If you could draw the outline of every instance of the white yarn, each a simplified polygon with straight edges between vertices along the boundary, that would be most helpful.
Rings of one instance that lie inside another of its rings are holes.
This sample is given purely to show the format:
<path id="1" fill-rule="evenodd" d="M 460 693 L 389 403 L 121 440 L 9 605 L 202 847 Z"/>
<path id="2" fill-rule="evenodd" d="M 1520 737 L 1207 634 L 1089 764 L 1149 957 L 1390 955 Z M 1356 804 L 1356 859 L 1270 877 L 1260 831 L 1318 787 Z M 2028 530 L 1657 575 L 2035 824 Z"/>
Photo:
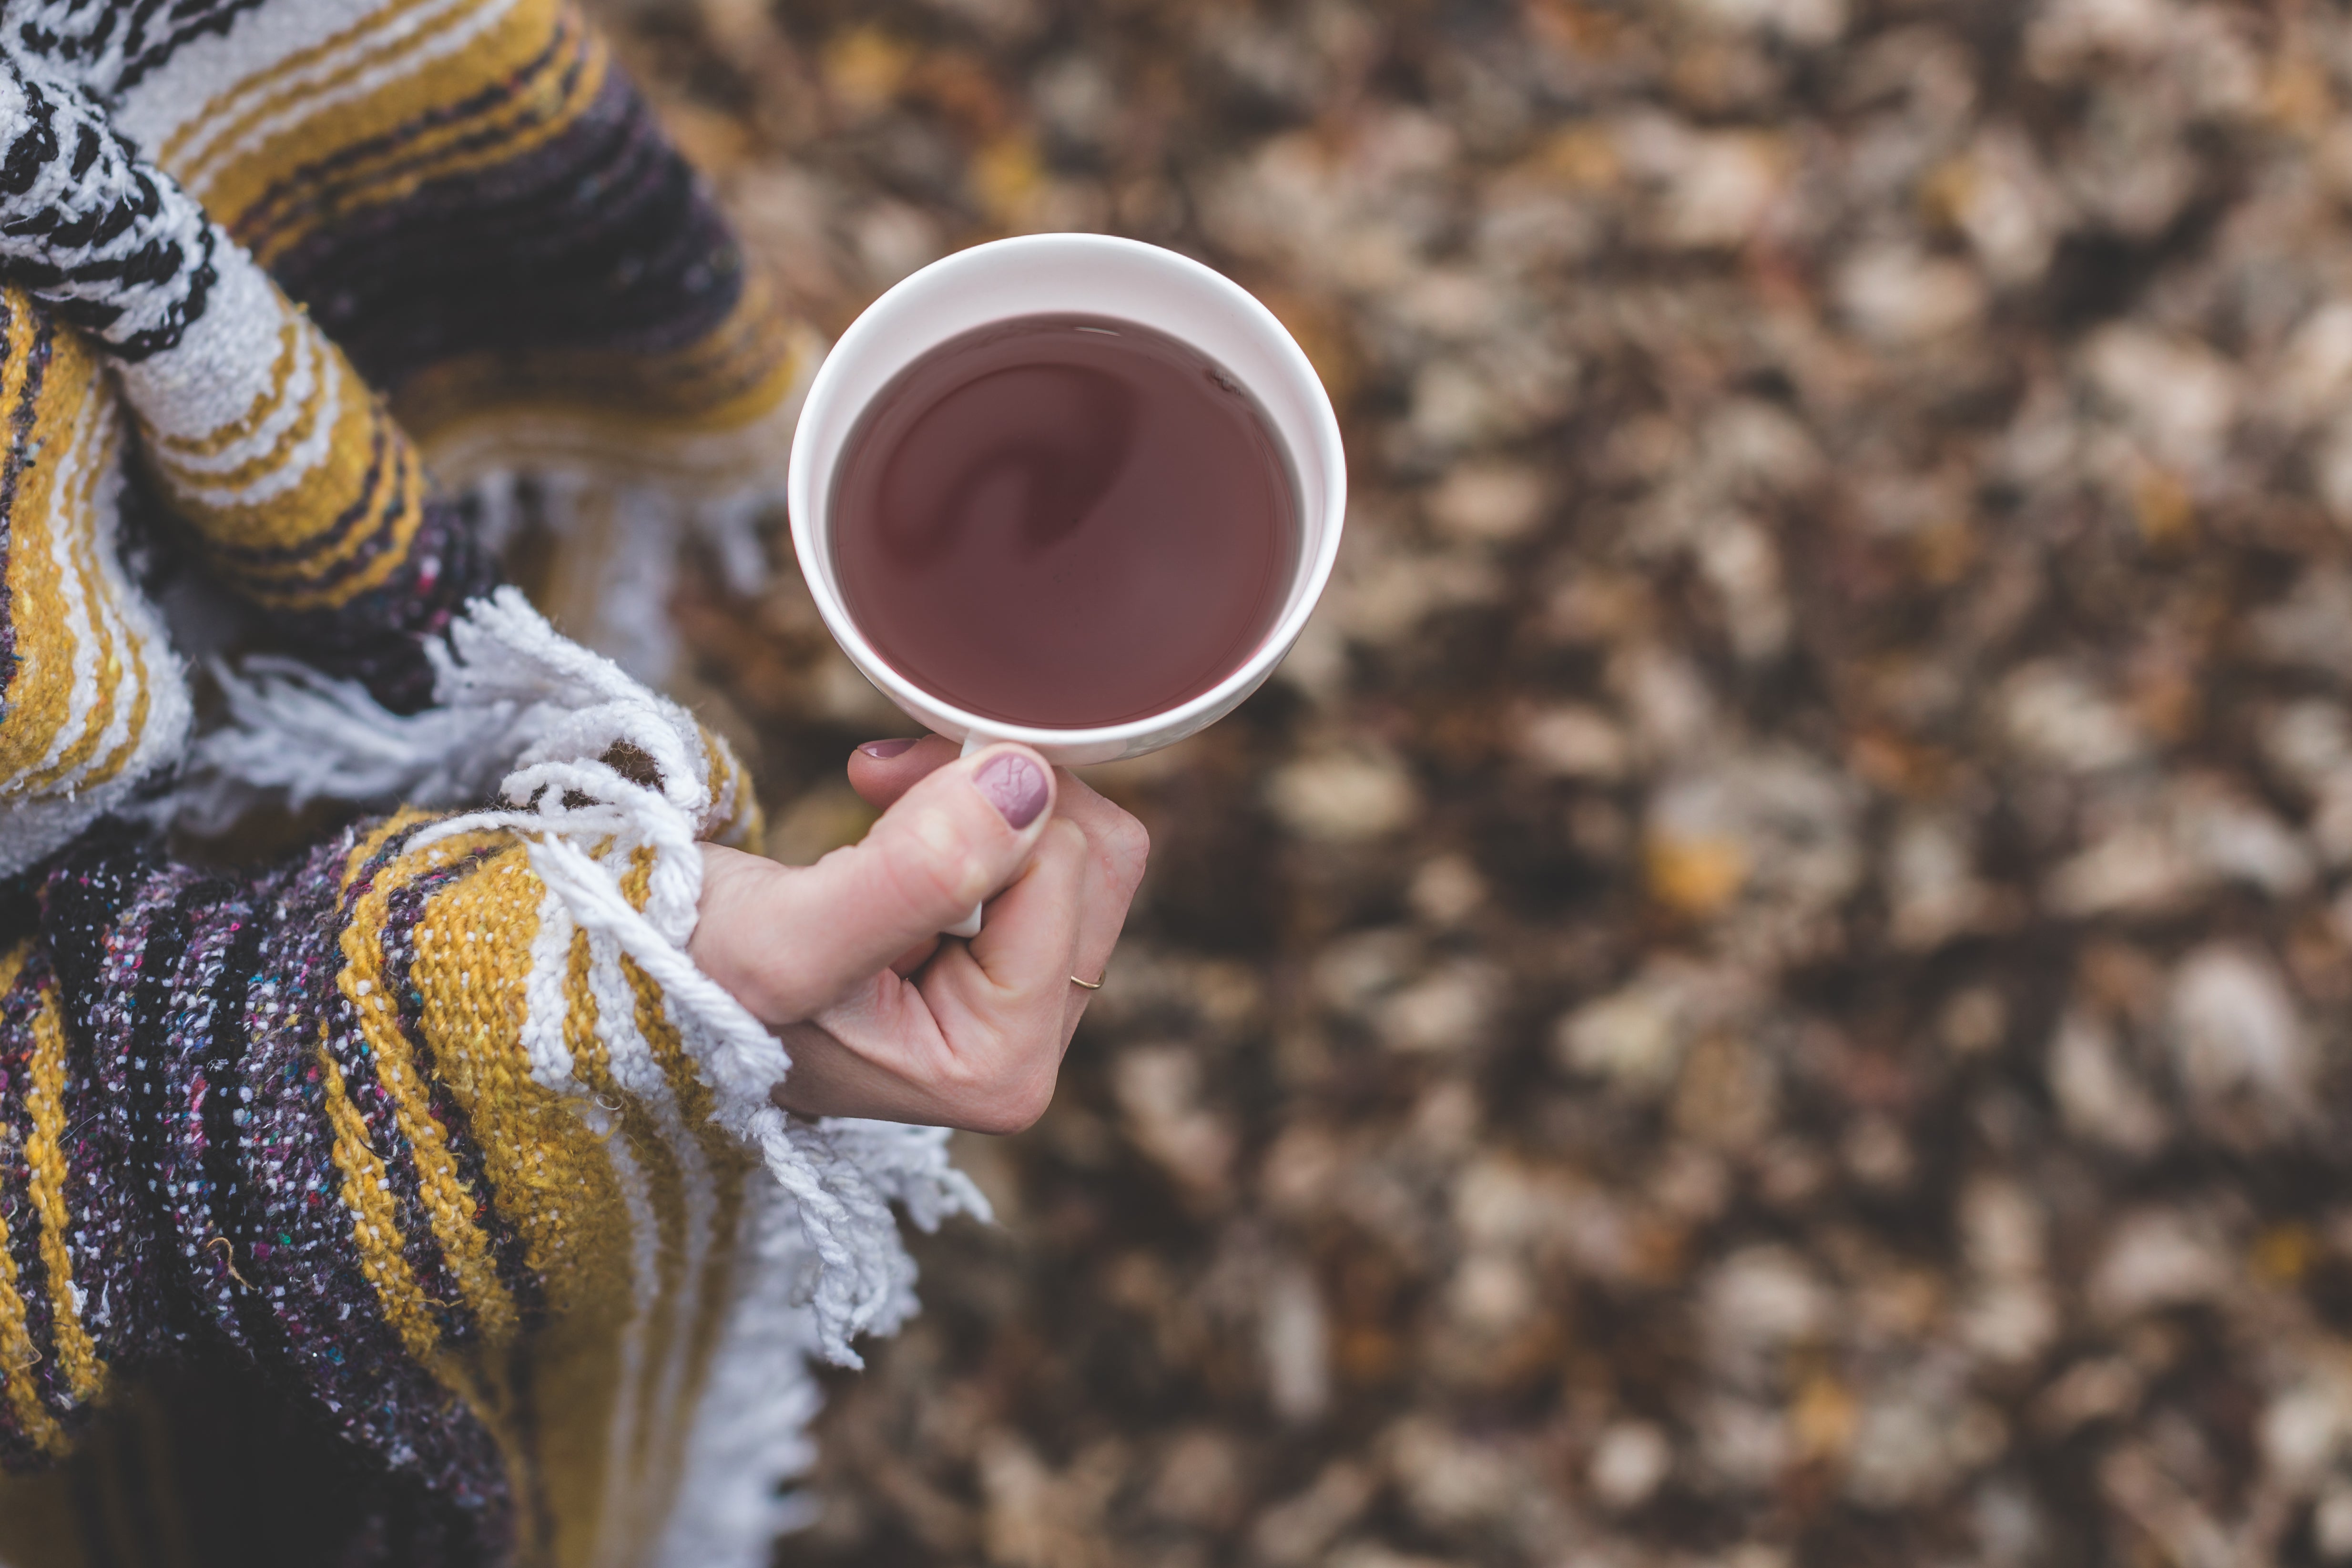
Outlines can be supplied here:
<path id="1" fill-rule="evenodd" d="M 781 1489 L 814 1464 L 816 1449 L 805 1431 L 822 1401 L 822 1392 L 807 1369 L 806 1357 L 816 1351 L 811 1314 L 796 1306 L 795 1289 L 811 1262 L 808 1244 L 795 1210 L 779 1187 L 747 1191 L 737 1252 L 739 1282 L 707 1375 L 707 1387 L 688 1438 L 680 1490 L 652 1560 L 660 1568 L 765 1568 L 777 1536 L 814 1521 L 810 1499 Z"/>
<path id="2" fill-rule="evenodd" d="M 13 148 L 29 145 L 37 121 L 46 120 L 47 150 L 15 172 L 23 183 L 10 193 L 12 217 L 39 216 L 42 225 L 12 224 L 6 237 L 14 259 L 38 260 L 50 269 L 37 292 L 51 303 L 84 300 L 112 310 L 94 333 L 110 344 L 168 340 L 187 320 L 204 285 L 205 268 L 235 247 L 178 184 L 142 167 L 75 67 L 34 42 L 20 12 L 0 37 L 0 132 Z"/>
<path id="3" fill-rule="evenodd" d="M 435 707 L 408 717 L 389 712 L 357 681 L 336 679 L 293 659 L 255 656 L 235 669 L 216 661 L 211 670 L 226 701 L 229 722 L 193 743 L 175 799 L 179 820 L 200 832 L 219 832 L 232 824 L 264 793 L 280 794 L 297 809 L 313 800 L 398 801 L 431 807 L 480 798 L 530 740 L 541 711 L 504 703 L 480 707 Z"/>
<path id="4" fill-rule="evenodd" d="M 574 926 L 562 898 L 551 889 L 541 899 L 532 943 L 530 966 L 525 990 L 525 1011 L 520 1040 L 533 1081 L 553 1092 L 578 1096 L 583 1088 L 573 1075 L 574 1060 L 564 1033 L 569 1004 L 563 993 Z"/>
<path id="5" fill-rule="evenodd" d="M 916 1266 L 904 1247 L 893 1205 L 926 1232 L 959 1211 L 990 1218 L 983 1195 L 948 1163 L 946 1131 L 853 1120 L 798 1121 L 769 1099 L 792 1065 L 781 1041 L 688 957 L 704 866 L 698 841 L 732 819 L 735 779 L 714 779 L 704 737 L 688 714 L 554 630 L 517 592 L 509 588 L 470 608 L 432 646 L 437 707 L 406 720 L 387 713 L 362 689 L 284 660 L 257 660 L 222 677 L 231 723 L 205 739 L 180 802 L 184 819 L 272 788 L 299 802 L 320 796 L 488 805 L 425 826 L 411 847 L 488 828 L 516 834 L 545 889 L 526 987 L 524 1044 L 535 1081 L 572 1096 L 593 1125 L 611 1131 L 614 1117 L 585 1094 L 563 1034 L 572 936 L 583 931 L 607 1058 L 627 1093 L 669 1105 L 666 1084 L 635 1081 L 651 1058 L 638 1037 L 624 955 L 660 989 L 664 1009 L 714 1099 L 714 1120 L 760 1154 L 773 1181 L 748 1193 L 732 1295 L 687 1438 L 683 1484 L 650 1561 L 677 1568 L 757 1568 L 781 1532 L 808 1521 L 807 1500 L 779 1489 L 814 1457 L 805 1428 L 822 1397 L 806 1358 L 858 1367 L 857 1336 L 893 1331 L 916 1310 Z M 658 776 L 642 783 L 607 761 L 616 746 L 634 748 Z M 624 891 L 620 878 L 642 860 L 649 870 L 642 909 Z M 641 1253 L 651 1234 L 641 1192 L 631 1202 Z M 624 1146 L 614 1146 L 623 1184 L 643 1182 Z M 660 1400 L 631 1415 L 629 1426 L 659 1416 Z M 631 1365 L 651 1352 L 633 1328 Z M 641 1290 L 652 1268 L 637 1258 Z"/>
<path id="6" fill-rule="evenodd" d="M 28 671 L 51 658 L 68 661 L 73 685 L 68 717 L 32 768 L 53 774 L 46 784 L 27 788 L 23 776 L 0 781 L 0 876 L 14 875 L 58 850 L 105 813 L 152 816 L 152 795 L 157 776 L 183 748 L 193 718 L 186 671 L 153 605 L 135 589 L 118 548 L 122 475 L 117 442 L 120 420 L 108 399 L 91 397 L 58 461 L 68 468 L 89 460 L 102 464 L 85 515 L 53 510 L 47 525 L 69 636 L 20 647 L 16 691 L 24 690 Z M 103 629 L 112 639 L 120 670 L 110 717 L 93 736 Z M 91 777 L 128 738 L 131 754 L 117 761 L 112 774 L 92 784 Z M 51 487 L 54 510 L 78 489 L 62 472 Z M 96 578 L 87 578 L 73 558 L 78 542 L 96 564 Z M 63 765 L 66 747 L 90 742 L 79 765 Z M 143 726 L 131 737 L 132 714 L 143 700 Z"/>
<path id="7" fill-rule="evenodd" d="M 414 715 L 394 715 L 358 681 L 331 678 L 298 660 L 264 655 L 212 668 L 227 707 L 228 723 L 194 742 L 175 796 L 180 821 L 200 831 L 219 831 L 266 793 L 282 794 L 296 808 L 320 798 L 443 806 L 479 800 L 511 769 L 551 756 L 599 756 L 625 741 L 647 753 L 680 809 L 697 813 L 711 801 L 700 758 L 701 742 L 688 717 L 602 658 L 557 634 L 510 586 L 472 605 L 444 638 L 425 647 L 436 676 L 436 705 Z"/>
<path id="8" fill-rule="evenodd" d="M 768 1090 L 789 1071 L 789 1058 L 775 1037 L 627 901 L 605 865 L 553 831 L 534 832 L 528 813 L 480 813 L 436 825 L 430 837 L 494 826 L 526 834 L 534 869 L 564 903 L 580 929 L 612 939 L 661 989 L 670 1017 L 715 1093 L 715 1119 L 760 1152 L 771 1173 L 793 1200 L 814 1264 L 802 1291 L 814 1316 L 818 1353 L 839 1365 L 863 1365 L 849 1342 L 863 1333 L 893 1331 L 913 1310 L 915 1268 L 899 1238 L 890 1205 L 897 1199 L 927 1231 L 956 1211 L 988 1217 L 988 1206 L 975 1186 L 946 1163 L 943 1131 L 833 1118 L 813 1125 L 793 1121 L 771 1102 Z M 557 816 L 588 808 L 556 805 Z"/>
<path id="9" fill-rule="evenodd" d="M 978 1190 L 947 1164 L 944 1131 L 855 1121 L 797 1121 L 772 1105 L 769 1090 L 789 1072 L 790 1058 L 775 1037 L 687 956 L 703 872 L 697 839 L 719 826 L 702 734 L 685 710 L 627 677 L 616 665 L 559 635 L 513 588 L 476 603 L 428 652 L 436 670 L 436 708 L 409 720 L 388 715 L 356 684 L 332 681 L 285 660 L 250 662 L 230 692 L 231 725 L 200 748 L 197 805 L 239 789 L 277 788 L 300 800 L 328 795 L 440 804 L 488 793 L 475 782 L 497 777 L 496 805 L 448 817 L 419 832 L 412 847 L 484 828 L 515 832 L 572 928 L 589 932 L 598 952 L 625 954 L 661 989 L 669 1016 L 714 1094 L 717 1121 L 759 1152 L 795 1211 L 808 1252 L 797 1290 L 813 1313 L 814 1350 L 840 1365 L 862 1364 L 850 1343 L 858 1334 L 890 1331 L 914 1310 L 914 1266 L 898 1235 L 894 1202 L 927 1230 L 953 1212 L 989 1213 Z M 530 1002 L 534 1071 L 569 1078 L 552 999 L 539 996 L 539 969 L 559 958 L 551 941 L 536 956 Z M 619 878 L 640 849 L 652 851 L 648 892 L 642 910 L 622 891 Z M 659 782 L 638 784 L 604 760 L 619 745 L 633 747 L 652 763 Z"/>
<path id="10" fill-rule="evenodd" d="M 615 525 L 603 559 L 594 595 L 595 624 L 583 629 L 597 648 L 640 679 L 658 683 L 671 679 L 680 647 L 668 608 L 676 585 L 681 532 L 667 496 L 634 487 L 611 493 Z"/>

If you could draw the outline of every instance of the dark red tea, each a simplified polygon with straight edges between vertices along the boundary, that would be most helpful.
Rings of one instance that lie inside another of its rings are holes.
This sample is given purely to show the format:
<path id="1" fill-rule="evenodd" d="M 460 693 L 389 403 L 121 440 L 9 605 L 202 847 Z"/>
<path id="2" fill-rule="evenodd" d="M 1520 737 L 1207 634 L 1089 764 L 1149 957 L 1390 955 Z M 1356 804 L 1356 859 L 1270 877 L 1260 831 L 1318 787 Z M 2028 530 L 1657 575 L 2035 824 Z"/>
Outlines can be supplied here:
<path id="1" fill-rule="evenodd" d="M 841 592 L 856 623 L 888 664 L 929 692 L 975 714 L 1024 725 L 1067 729 L 1109 725 L 1161 712 L 1212 688 L 1252 656 L 1279 614 L 1299 547 L 1295 492 L 1282 451 L 1262 411 L 1213 361 L 1173 338 L 1119 320 L 1045 315 L 1013 319 L 953 339 L 914 362 L 877 396 L 846 445 L 833 493 L 833 542 Z"/>

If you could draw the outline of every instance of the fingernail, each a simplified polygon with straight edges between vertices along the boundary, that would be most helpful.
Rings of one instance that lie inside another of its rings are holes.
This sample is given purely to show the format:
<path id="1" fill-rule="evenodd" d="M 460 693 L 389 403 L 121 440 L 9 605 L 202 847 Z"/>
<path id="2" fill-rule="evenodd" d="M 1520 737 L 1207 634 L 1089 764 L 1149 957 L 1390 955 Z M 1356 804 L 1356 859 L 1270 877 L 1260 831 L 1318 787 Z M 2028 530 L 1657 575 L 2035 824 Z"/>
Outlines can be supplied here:
<path id="1" fill-rule="evenodd" d="M 1045 773 L 1032 760 L 1019 752 L 1006 751 L 988 759 L 973 774 L 973 784 L 1016 831 L 1028 826 L 1046 805 L 1050 791 Z"/>
<path id="2" fill-rule="evenodd" d="M 887 739 L 866 743 L 857 748 L 860 752 L 877 760 L 887 760 L 899 756 L 919 743 L 916 739 Z"/>

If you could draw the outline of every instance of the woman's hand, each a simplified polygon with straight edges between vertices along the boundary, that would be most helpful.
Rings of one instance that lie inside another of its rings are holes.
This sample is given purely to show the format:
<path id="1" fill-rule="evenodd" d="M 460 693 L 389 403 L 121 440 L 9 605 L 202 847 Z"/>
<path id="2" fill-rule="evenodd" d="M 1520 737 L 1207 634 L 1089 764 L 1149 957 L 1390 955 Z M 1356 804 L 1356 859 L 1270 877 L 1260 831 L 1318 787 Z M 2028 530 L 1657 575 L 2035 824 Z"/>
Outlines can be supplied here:
<path id="1" fill-rule="evenodd" d="M 861 746 L 848 763 L 852 787 L 884 814 L 862 841 L 800 868 L 706 844 L 706 879 L 690 956 L 782 1039 L 793 1066 L 772 1093 L 779 1106 L 806 1116 L 853 1116 L 1009 1133 L 1031 1125 L 1049 1104 L 1061 1059 L 1090 994 L 1071 981 L 1101 976 L 1146 864 L 1148 836 L 1134 817 L 1025 747 L 1002 744 L 961 761 L 950 742 L 929 738 Z M 938 935 L 986 899 L 985 925 L 969 942 Z"/>

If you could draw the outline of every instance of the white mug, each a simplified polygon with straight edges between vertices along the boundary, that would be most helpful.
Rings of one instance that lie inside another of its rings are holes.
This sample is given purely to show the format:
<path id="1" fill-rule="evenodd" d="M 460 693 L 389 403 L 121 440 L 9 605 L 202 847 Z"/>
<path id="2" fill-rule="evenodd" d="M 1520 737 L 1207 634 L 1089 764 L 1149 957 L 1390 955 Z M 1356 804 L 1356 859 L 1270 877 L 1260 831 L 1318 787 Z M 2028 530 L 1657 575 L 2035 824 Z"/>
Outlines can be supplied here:
<path id="1" fill-rule="evenodd" d="M 941 258 L 898 283 L 866 310 L 835 343 L 810 386 L 793 440 L 787 481 L 793 539 L 804 580 L 828 628 L 859 672 L 916 721 L 972 751 L 1003 741 L 1029 744 L 1057 765 L 1083 765 L 1137 756 L 1187 737 L 1230 711 L 1265 681 L 1298 637 L 1331 574 L 1345 512 L 1346 473 L 1339 429 L 1327 394 L 1305 353 L 1266 307 L 1221 274 L 1173 251 L 1128 239 L 1088 234 L 1045 234 L 992 241 Z M 869 403 L 917 358 L 965 332 L 1007 319 L 1048 313 L 1092 315 L 1131 321 L 1183 342 L 1216 362 L 1255 397 L 1284 449 L 1297 487 L 1301 543 L 1283 607 L 1256 650 L 1213 687 L 1163 711 L 1116 725 L 1075 729 L 1029 727 L 973 714 L 914 683 L 885 660 L 850 615 L 840 590 L 828 516 L 837 467 Z M 977 932 L 978 911 L 949 934 Z"/>

